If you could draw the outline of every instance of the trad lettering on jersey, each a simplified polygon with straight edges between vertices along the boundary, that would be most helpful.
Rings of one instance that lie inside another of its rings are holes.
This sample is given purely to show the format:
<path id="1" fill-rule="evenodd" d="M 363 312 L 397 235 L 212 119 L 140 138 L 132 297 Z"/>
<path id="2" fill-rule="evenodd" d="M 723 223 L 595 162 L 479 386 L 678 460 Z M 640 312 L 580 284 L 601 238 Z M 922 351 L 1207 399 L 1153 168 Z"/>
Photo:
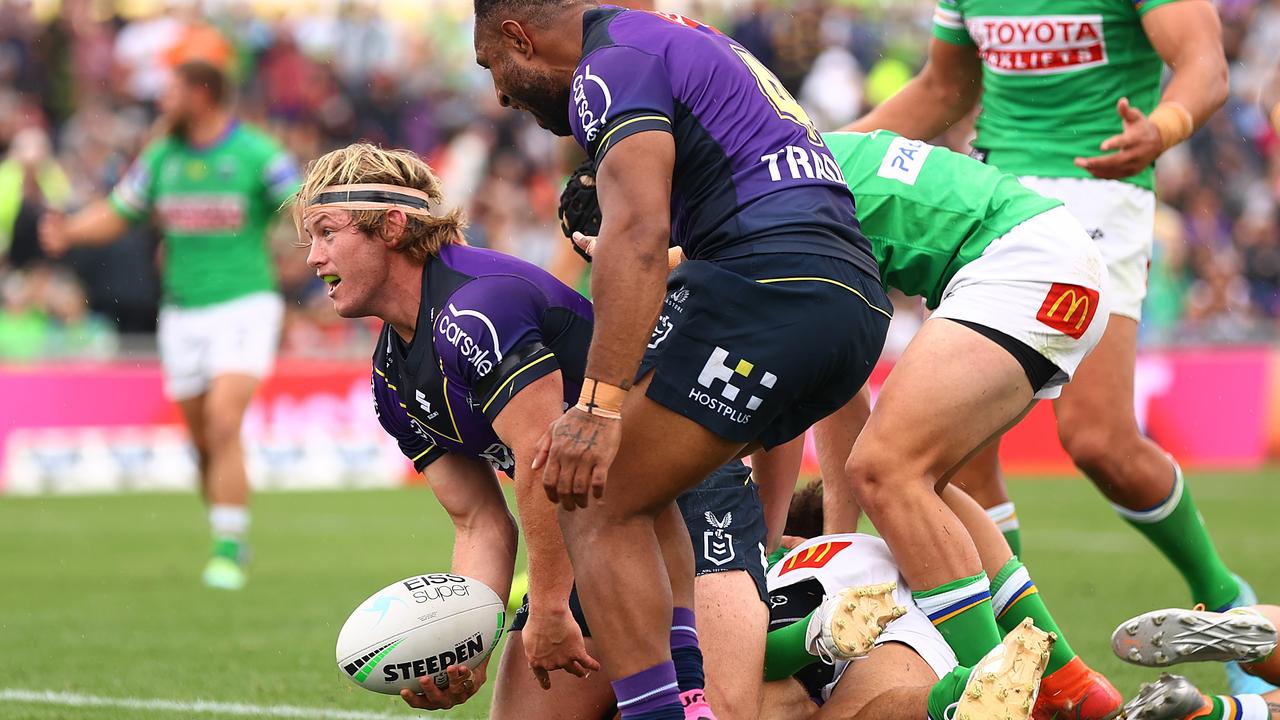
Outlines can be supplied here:
<path id="1" fill-rule="evenodd" d="M 988 69 L 996 73 L 1018 75 L 1039 75 L 1078 71 L 1107 64 L 1108 59 L 1101 14 L 1017 17 L 981 16 L 967 18 L 966 25 L 969 35 L 978 46 L 980 55 Z"/>
<path id="2" fill-rule="evenodd" d="M 759 161 L 767 165 L 770 180 L 775 183 L 785 180 L 818 179 L 846 184 L 843 173 L 833 157 L 825 152 L 821 153 L 811 148 L 788 145 L 780 150 L 762 156 Z"/>

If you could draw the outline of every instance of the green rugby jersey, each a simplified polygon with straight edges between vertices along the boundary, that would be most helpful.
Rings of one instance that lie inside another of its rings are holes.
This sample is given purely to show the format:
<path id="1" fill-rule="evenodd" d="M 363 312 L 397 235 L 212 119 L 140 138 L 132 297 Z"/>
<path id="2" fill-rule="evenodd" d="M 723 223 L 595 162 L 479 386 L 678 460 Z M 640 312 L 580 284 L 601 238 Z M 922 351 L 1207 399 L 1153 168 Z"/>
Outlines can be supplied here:
<path id="1" fill-rule="evenodd" d="M 1048 177 L 1093 177 L 1073 164 L 1073 158 L 1100 155 L 1099 145 L 1107 138 L 1123 131 L 1115 103 L 1124 96 L 1146 114 L 1158 104 L 1163 63 L 1142 29 L 1141 15 L 1177 0 L 938 0 L 934 21 L 934 36 L 947 43 L 976 46 L 983 63 L 983 97 L 974 147 L 987 153 L 986 161 L 1012 174 Z M 1153 170 L 1148 168 L 1125 181 L 1152 190 Z"/>
<path id="2" fill-rule="evenodd" d="M 110 195 L 109 202 L 115 211 L 132 222 L 153 214 L 162 230 L 165 244 L 162 280 L 165 303 L 180 307 L 199 307 L 275 289 L 274 269 L 264 236 L 277 209 L 299 189 L 300 177 L 295 161 L 269 136 L 248 126 L 234 122 L 220 139 L 206 147 L 194 147 L 168 135 L 149 144 Z"/>
<path id="3" fill-rule="evenodd" d="M 961 267 L 980 256 L 991 242 L 1030 218 L 1063 204 L 1024 187 L 1015 177 L 962 154 L 883 131 L 868 133 L 825 133 L 823 137 L 834 156 L 854 197 L 861 230 L 871 243 L 885 286 L 925 298 L 928 308 L 936 308 L 948 283 Z"/>

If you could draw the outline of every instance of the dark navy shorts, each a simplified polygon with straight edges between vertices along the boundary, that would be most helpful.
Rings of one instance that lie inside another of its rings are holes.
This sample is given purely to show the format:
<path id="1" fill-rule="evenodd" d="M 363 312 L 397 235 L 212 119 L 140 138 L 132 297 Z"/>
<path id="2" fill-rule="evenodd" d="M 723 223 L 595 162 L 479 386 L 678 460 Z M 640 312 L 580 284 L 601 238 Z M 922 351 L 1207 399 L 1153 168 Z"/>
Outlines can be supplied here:
<path id="1" fill-rule="evenodd" d="M 694 550 L 696 575 L 733 571 L 745 571 L 751 576 L 762 603 L 769 601 L 765 580 L 765 547 L 767 532 L 763 510 L 755 483 L 751 481 L 750 469 L 736 460 L 718 469 L 699 485 L 681 495 L 677 500 L 690 535 Z M 575 588 L 569 599 L 572 615 L 587 638 L 590 634 Z M 528 619 L 528 596 L 514 615 L 509 632 L 519 632 Z"/>
<path id="2" fill-rule="evenodd" d="M 798 436 L 819 420 L 845 405 L 867 380 L 882 350 L 892 309 L 879 280 L 847 261 L 816 255 L 779 253 L 713 261 L 690 260 L 679 265 L 669 278 L 667 296 L 638 375 L 654 371 L 646 396 L 729 441 L 747 443 L 757 441 L 769 449 Z"/>

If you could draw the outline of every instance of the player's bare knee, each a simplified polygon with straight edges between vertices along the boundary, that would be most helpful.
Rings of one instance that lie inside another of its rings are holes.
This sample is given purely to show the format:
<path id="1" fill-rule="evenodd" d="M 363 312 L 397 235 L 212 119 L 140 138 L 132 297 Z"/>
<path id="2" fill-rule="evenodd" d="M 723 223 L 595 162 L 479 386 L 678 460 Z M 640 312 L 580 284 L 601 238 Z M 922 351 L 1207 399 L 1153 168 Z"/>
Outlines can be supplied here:
<path id="1" fill-rule="evenodd" d="M 896 460 L 886 453 L 869 449 L 865 452 L 859 452 L 864 448 L 860 447 L 846 463 L 845 470 L 857 500 L 864 510 L 872 514 L 900 505 L 904 495 L 917 491 L 932 493 L 932 482 L 920 473 L 915 472 L 901 459 Z"/>
<path id="2" fill-rule="evenodd" d="M 241 421 L 240 417 L 230 417 L 225 413 L 211 412 L 206 420 L 205 429 L 205 445 L 209 453 L 223 452 L 240 446 Z"/>
<path id="3" fill-rule="evenodd" d="M 1117 437 L 1113 429 L 1101 424 L 1094 425 L 1078 424 L 1059 424 L 1059 438 L 1064 448 L 1076 466 L 1092 476 L 1099 474 L 1115 475 L 1107 471 L 1110 466 L 1115 464 L 1117 459 L 1117 451 L 1123 450 L 1122 443 L 1123 436 Z"/>

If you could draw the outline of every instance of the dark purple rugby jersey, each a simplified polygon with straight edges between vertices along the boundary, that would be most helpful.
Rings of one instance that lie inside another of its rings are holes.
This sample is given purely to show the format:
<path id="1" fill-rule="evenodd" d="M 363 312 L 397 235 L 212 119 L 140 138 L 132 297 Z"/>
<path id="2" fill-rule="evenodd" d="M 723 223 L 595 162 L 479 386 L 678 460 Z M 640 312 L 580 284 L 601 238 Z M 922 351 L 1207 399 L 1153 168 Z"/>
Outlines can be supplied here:
<path id="1" fill-rule="evenodd" d="M 714 29 L 678 15 L 605 6 L 585 13 L 582 58 L 571 85 L 570 120 L 576 140 L 598 164 L 619 141 L 636 133 L 655 130 L 674 134 L 676 155 L 671 202 L 673 242 L 691 259 L 724 259 L 771 252 L 816 254 L 847 259 L 874 277 L 880 277 L 869 244 L 860 232 L 852 197 L 840 169 L 807 115 L 767 68 L 733 40 Z"/>
<path id="2" fill-rule="evenodd" d="M 577 403 L 592 331 L 592 307 L 586 299 L 535 265 L 495 251 L 456 245 L 447 246 L 424 266 L 422 300 L 414 340 L 407 344 L 385 323 L 373 356 L 372 388 L 378 420 L 420 472 L 446 452 L 484 460 L 510 475 L 515 471 L 512 454 L 493 431 L 492 423 L 513 396 L 536 380 L 559 369 L 564 379 L 564 403 Z"/>

